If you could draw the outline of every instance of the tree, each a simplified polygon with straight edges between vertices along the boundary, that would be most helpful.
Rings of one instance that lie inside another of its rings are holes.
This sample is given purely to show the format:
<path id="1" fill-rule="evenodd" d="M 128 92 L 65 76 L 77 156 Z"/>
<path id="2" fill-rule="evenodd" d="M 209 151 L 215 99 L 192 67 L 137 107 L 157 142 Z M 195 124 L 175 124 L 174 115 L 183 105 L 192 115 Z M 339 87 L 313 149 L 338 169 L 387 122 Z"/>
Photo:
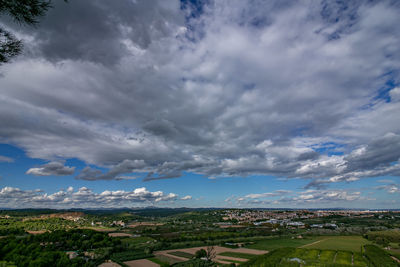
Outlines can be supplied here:
<path id="1" fill-rule="evenodd" d="M 0 15 L 7 15 L 11 17 L 14 21 L 20 24 L 32 25 L 36 25 L 38 22 L 38 18 L 44 15 L 51 6 L 50 0 L 0 0 Z M 22 51 L 22 42 L 16 38 L 13 34 L 6 30 L 0 27 L 0 64 L 8 62 Z"/>
<path id="2" fill-rule="evenodd" d="M 0 64 L 8 62 L 11 58 L 17 55 L 21 52 L 22 48 L 22 41 L 18 40 L 10 33 L 1 28 L 0 29 Z"/>
<path id="3" fill-rule="evenodd" d="M 202 258 L 207 256 L 207 254 L 206 250 L 202 249 L 201 249 L 197 251 L 196 250 L 195 257 L 198 258 Z"/>
<path id="4" fill-rule="evenodd" d="M 206 257 L 208 261 L 212 261 L 216 256 L 216 251 L 214 246 L 208 246 L 206 252 L 207 253 Z"/>

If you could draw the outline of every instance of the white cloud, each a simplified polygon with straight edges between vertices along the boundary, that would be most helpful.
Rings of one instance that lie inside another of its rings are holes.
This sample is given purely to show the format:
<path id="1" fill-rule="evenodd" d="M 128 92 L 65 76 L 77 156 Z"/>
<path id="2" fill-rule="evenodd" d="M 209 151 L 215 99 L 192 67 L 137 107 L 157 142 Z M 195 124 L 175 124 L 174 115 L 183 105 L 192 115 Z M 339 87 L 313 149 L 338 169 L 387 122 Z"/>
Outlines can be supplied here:
<path id="1" fill-rule="evenodd" d="M 0 205 L 3 207 L 17 208 L 18 207 L 52 207 L 56 208 L 79 207 L 118 207 L 125 206 L 129 207 L 145 205 L 161 202 L 174 201 L 178 198 L 178 195 L 171 193 L 166 194 L 161 191 L 152 192 L 143 187 L 134 189 L 133 191 L 123 191 L 125 190 L 111 191 L 106 190 L 100 193 L 95 193 L 90 188 L 82 187 L 75 191 L 71 186 L 66 190 L 61 190 L 52 194 L 45 193 L 40 190 L 22 190 L 18 188 L 9 187 L 5 187 L 0 190 Z"/>
<path id="2" fill-rule="evenodd" d="M 244 197 L 246 198 L 254 199 L 270 197 L 280 196 L 291 193 L 293 191 L 287 190 L 277 190 L 273 192 L 262 193 L 258 194 L 249 194 Z"/>
<path id="3" fill-rule="evenodd" d="M 400 185 L 393 182 L 394 181 L 383 180 L 379 182 L 383 182 L 385 183 L 392 182 L 390 183 L 385 185 L 374 187 L 377 189 L 381 190 L 385 190 L 387 193 L 392 194 L 396 193 L 400 193 Z"/>
<path id="4" fill-rule="evenodd" d="M 0 155 L 0 162 L 6 162 L 10 163 L 14 162 L 14 159 L 12 158 Z"/>
<path id="5" fill-rule="evenodd" d="M 192 196 L 188 195 L 185 196 L 180 199 L 183 200 L 191 200 L 192 198 Z"/>

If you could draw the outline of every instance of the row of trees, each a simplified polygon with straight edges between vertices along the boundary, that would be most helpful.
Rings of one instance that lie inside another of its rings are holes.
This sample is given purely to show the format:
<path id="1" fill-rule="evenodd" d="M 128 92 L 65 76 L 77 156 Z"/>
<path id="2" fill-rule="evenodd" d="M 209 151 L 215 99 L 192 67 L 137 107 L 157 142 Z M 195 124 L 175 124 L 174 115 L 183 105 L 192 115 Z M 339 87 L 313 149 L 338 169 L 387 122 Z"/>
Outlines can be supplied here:
<path id="1" fill-rule="evenodd" d="M 388 253 L 374 245 L 366 245 L 364 246 L 365 250 L 365 254 L 366 258 L 375 266 L 395 267 L 399 266 L 389 255 Z"/>
<path id="2" fill-rule="evenodd" d="M 99 264 L 115 250 L 122 249 L 121 241 L 108 236 L 106 233 L 100 233 L 95 231 L 83 229 L 69 231 L 59 230 L 38 235 L 30 235 L 23 237 L 10 236 L 0 239 L 0 261 L 11 262 L 18 266 L 96 266 Z M 75 251 L 79 256 L 70 260 L 65 251 Z M 92 251 L 94 256 L 89 256 L 85 255 L 85 251 Z"/>

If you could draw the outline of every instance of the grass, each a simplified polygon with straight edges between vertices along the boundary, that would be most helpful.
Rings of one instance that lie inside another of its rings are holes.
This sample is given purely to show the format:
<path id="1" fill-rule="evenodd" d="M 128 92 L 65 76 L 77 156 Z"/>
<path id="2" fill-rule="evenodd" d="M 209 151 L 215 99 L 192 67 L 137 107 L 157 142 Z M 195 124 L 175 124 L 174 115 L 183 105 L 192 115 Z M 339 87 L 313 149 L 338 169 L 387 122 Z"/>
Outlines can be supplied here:
<path id="1" fill-rule="evenodd" d="M 184 258 L 191 259 L 195 256 L 194 255 L 186 252 L 180 251 L 174 251 L 172 252 L 168 252 L 168 254 Z"/>
<path id="2" fill-rule="evenodd" d="M 0 267 L 17 267 L 17 265 L 15 265 L 12 263 L 4 261 L 0 261 Z"/>
<path id="3" fill-rule="evenodd" d="M 285 262 L 288 264 L 292 265 L 296 265 L 296 262 L 290 261 L 290 259 L 292 259 L 296 258 L 300 259 L 306 263 L 309 264 L 315 264 L 319 262 L 318 257 L 320 253 L 320 251 L 315 249 L 306 249 L 296 248 L 292 253 L 285 255 L 286 261 L 283 262 Z"/>
<path id="4" fill-rule="evenodd" d="M 230 259 L 222 258 L 220 260 L 227 262 L 237 263 L 240 264 L 244 262 L 235 260 Z"/>
<path id="5" fill-rule="evenodd" d="M 183 262 L 180 260 L 178 260 L 174 258 L 163 255 L 156 255 L 157 260 L 158 259 L 162 262 L 163 262 L 167 263 L 171 265 L 176 263 Z"/>
<path id="6" fill-rule="evenodd" d="M 319 252 L 319 250 L 317 249 L 307 249 L 306 253 L 305 251 L 303 258 L 304 256 L 304 259 L 314 259 L 318 258 Z"/>
<path id="7" fill-rule="evenodd" d="M 303 254 L 302 259 L 306 261 L 306 262 L 310 261 L 314 261 L 318 260 L 318 258 L 320 251 L 315 249 L 310 249 L 305 251 L 304 252 L 304 256 Z"/>
<path id="8" fill-rule="evenodd" d="M 287 258 L 287 255 L 293 254 L 295 250 L 296 249 L 287 247 L 288 248 L 281 248 L 271 251 L 270 253 L 258 256 L 242 264 L 240 265 L 244 267 L 246 266 L 249 267 L 264 267 L 279 266 L 280 262 L 281 264 L 282 258 Z"/>
<path id="9" fill-rule="evenodd" d="M 320 253 L 320 257 L 319 259 L 321 263 L 332 263 L 336 254 L 336 251 L 330 250 L 322 250 Z"/>
<path id="10" fill-rule="evenodd" d="M 344 264 L 351 265 L 352 261 L 352 253 L 347 251 L 338 251 L 336 255 L 335 265 L 336 264 Z"/>
<path id="11" fill-rule="evenodd" d="M 278 248 L 287 247 L 298 247 L 312 243 L 321 239 L 321 237 L 317 237 L 315 238 L 293 239 L 288 238 L 282 239 L 269 239 L 259 240 L 254 243 L 246 246 L 248 248 L 264 250 L 273 250 Z"/>
<path id="12" fill-rule="evenodd" d="M 398 266 L 397 262 L 392 259 L 387 252 L 374 245 L 366 245 L 365 247 L 364 245 L 365 251 L 365 255 L 368 260 L 375 266 L 379 266 L 392 267 Z"/>
<path id="13" fill-rule="evenodd" d="M 364 259 L 362 255 L 359 253 L 353 253 L 353 260 L 354 266 L 365 267 L 367 266 L 367 264 Z"/>
<path id="14" fill-rule="evenodd" d="M 138 244 L 145 243 L 148 241 L 152 241 L 155 240 L 149 237 L 131 237 L 129 238 L 122 238 L 121 241 L 124 244 L 134 245 Z"/>
<path id="15" fill-rule="evenodd" d="M 322 239 L 320 242 L 303 246 L 305 248 L 311 249 L 332 250 L 342 250 L 356 252 L 360 252 L 363 245 L 370 244 L 371 242 L 367 240 L 360 236 L 332 236 Z"/>
<path id="16" fill-rule="evenodd" d="M 104 227 L 100 226 L 92 226 L 94 227 L 89 226 L 87 227 L 83 227 L 80 229 L 88 229 L 101 232 L 112 232 L 117 230 L 117 228 Z"/>
<path id="17" fill-rule="evenodd" d="M 222 256 L 227 256 L 232 257 L 246 259 L 252 259 L 256 257 L 257 257 L 257 255 L 244 253 L 236 252 L 231 252 L 227 251 L 229 252 L 225 252 L 218 254 Z"/>
<path id="18" fill-rule="evenodd" d="M 338 266 L 367 267 L 367 262 L 360 253 L 347 251 L 325 250 L 314 249 L 296 248 L 280 248 L 269 253 L 252 259 L 248 262 L 240 265 L 245 266 L 258 267 L 262 266 L 269 267 L 273 266 L 288 267 L 301 266 L 305 267 Z M 303 263 L 295 262 L 296 258 L 300 259 Z M 354 254 L 354 265 L 352 265 L 352 258 Z M 334 262 L 335 256 L 336 254 L 336 262 Z M 381 267 L 385 265 L 377 265 Z"/>
<path id="19" fill-rule="evenodd" d="M 147 254 L 140 250 L 129 250 L 131 251 L 126 251 L 114 253 L 110 256 L 111 260 L 121 262 L 134 260 L 148 258 L 153 257 L 153 255 L 151 254 Z"/>
<path id="20" fill-rule="evenodd" d="M 298 248 L 294 250 L 294 252 L 289 255 L 288 256 L 288 257 L 293 258 L 303 258 L 304 252 L 307 250 Z"/>
<path id="21" fill-rule="evenodd" d="M 167 262 L 162 261 L 158 258 L 154 257 L 150 258 L 147 259 L 161 266 L 169 266 L 169 263 Z"/>
<path id="22" fill-rule="evenodd" d="M 215 263 L 214 262 L 210 262 L 204 261 L 200 259 L 194 259 L 187 261 L 178 263 L 172 266 L 177 267 L 193 267 L 197 266 L 206 267 L 215 267 Z M 218 266 L 220 266 L 219 264 Z"/>

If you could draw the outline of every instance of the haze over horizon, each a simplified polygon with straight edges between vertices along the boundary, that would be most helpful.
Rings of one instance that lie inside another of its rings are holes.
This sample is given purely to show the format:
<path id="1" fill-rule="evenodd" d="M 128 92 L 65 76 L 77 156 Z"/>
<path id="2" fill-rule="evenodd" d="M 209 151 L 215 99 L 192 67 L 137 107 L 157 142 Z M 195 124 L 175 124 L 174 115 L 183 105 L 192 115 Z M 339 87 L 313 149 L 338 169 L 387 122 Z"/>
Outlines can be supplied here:
<path id="1" fill-rule="evenodd" d="M 23 53 L 8 63 L 0 66 L 0 208 L 37 208 L 156 207 L 347 208 L 391 209 L 400 207 L 400 36 L 400 1 L 278 1 L 206 0 L 65 1 L 58 0 L 35 27 L 23 26 L 0 14 L 0 26 L 12 32 L 24 42 Z"/>

